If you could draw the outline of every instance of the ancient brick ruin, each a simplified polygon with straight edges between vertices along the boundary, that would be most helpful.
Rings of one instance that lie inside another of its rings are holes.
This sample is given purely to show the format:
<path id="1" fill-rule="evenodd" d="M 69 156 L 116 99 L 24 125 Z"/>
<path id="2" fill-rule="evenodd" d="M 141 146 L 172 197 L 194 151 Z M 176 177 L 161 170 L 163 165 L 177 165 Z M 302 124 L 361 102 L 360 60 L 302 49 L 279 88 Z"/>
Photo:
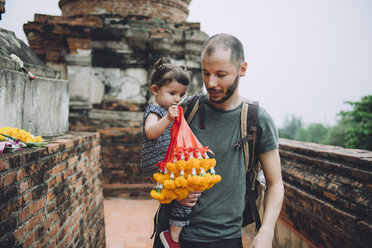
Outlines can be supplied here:
<path id="1" fill-rule="evenodd" d="M 105 231 L 103 211 L 102 174 L 100 159 L 100 152 L 99 133 L 68 132 L 68 115 L 69 101 L 68 82 L 61 79 L 60 72 L 45 66 L 21 40 L 17 39 L 11 31 L 0 29 L 0 105 L 1 110 L 0 127 L 13 127 L 23 129 L 35 135 L 41 135 L 48 143 L 47 148 L 24 148 L 13 153 L 0 154 L 0 247 L 83 247 L 105 247 Z M 33 73 L 36 78 L 32 79 L 21 68 L 20 64 L 10 59 L 10 54 L 15 54 L 24 62 L 24 66 Z"/>
<path id="2" fill-rule="evenodd" d="M 286 235 L 284 230 L 302 236 L 303 243 L 310 244 L 314 247 L 369 247 L 372 242 L 372 222 L 371 202 L 372 196 L 371 186 L 372 176 L 372 152 L 368 151 L 315 144 L 281 139 L 280 144 L 280 153 L 282 165 L 282 171 L 285 189 L 285 197 L 276 234 L 278 247 L 301 247 L 287 238 L 295 235 Z"/>
<path id="3" fill-rule="evenodd" d="M 1 110 L 0 127 L 10 126 L 27 130 L 35 135 L 54 135 L 64 133 L 68 130 L 68 112 L 69 100 L 68 83 L 66 80 L 62 80 L 60 72 L 45 66 L 24 42 L 16 38 L 13 32 L 6 30 L 0 28 L 0 102 Z M 22 70 L 21 66 L 10 58 L 12 54 L 17 55 L 23 63 L 24 67 L 38 77 L 32 81 Z M 49 94 L 53 91 L 54 95 Z"/>
<path id="4" fill-rule="evenodd" d="M 105 232 L 103 210 L 103 200 L 100 161 L 99 133 L 69 133 L 46 140 L 50 143 L 47 148 L 39 149 L 28 148 L 18 152 L 0 155 L 0 195 L 1 199 L 0 206 L 1 219 L 0 226 L 0 247 L 105 247 Z"/>
<path id="5" fill-rule="evenodd" d="M 142 183 L 147 180 L 137 168 L 140 160 L 142 137 L 142 119 L 144 107 L 152 100 L 148 85 L 148 78 L 153 64 L 159 57 L 168 56 L 176 63 L 185 64 L 192 73 L 189 93 L 193 93 L 201 90 L 200 50 L 202 44 L 208 36 L 200 30 L 200 23 L 186 23 L 190 0 L 181 0 L 139 1 L 135 0 L 121 1 L 61 0 L 59 4 L 62 11 L 62 16 L 48 16 L 36 14 L 33 22 L 28 22 L 24 27 L 30 46 L 42 61 L 53 68 L 61 70 L 63 77 L 68 78 L 70 85 L 70 130 L 83 131 L 98 131 L 101 135 L 104 186 L 106 195 L 114 189 L 118 190 L 122 187 L 134 188 L 132 184 Z"/>
<path id="6" fill-rule="evenodd" d="M 5 14 L 5 0 L 0 0 L 0 19 L 1 21 L 1 16 L 4 12 Z"/>
<path id="7" fill-rule="evenodd" d="M 186 23 L 189 0 L 90 0 L 60 0 L 62 16 L 35 15 L 34 21 L 25 24 L 24 28 L 32 50 L 47 65 L 60 71 L 58 72 L 29 61 L 38 78 L 33 84 L 58 81 L 62 86 L 68 80 L 70 85 L 69 118 L 69 129 L 88 132 L 69 132 L 47 139 L 50 143 L 45 149 L 26 149 L 16 153 L 0 155 L 0 211 L 2 218 L 0 222 L 0 247 L 26 246 L 31 247 L 105 247 L 102 191 L 108 196 L 145 196 L 153 186 L 140 172 L 138 168 L 142 138 L 142 110 L 151 100 L 147 85 L 148 76 L 154 61 L 161 56 L 169 56 L 177 63 L 186 64 L 193 73 L 191 93 L 201 90 L 200 63 L 200 47 L 207 37 L 200 29 L 200 23 Z M 281 139 L 280 146 L 283 178 L 285 185 L 285 200 L 275 232 L 274 247 L 369 247 L 372 242 L 371 202 L 372 152 L 346 149 Z M 14 62 L 0 55 L 0 69 L 9 76 L 0 78 L 0 86 L 9 85 L 16 83 L 28 88 L 27 79 Z M 2 9 L 4 0 L 0 0 L 0 16 Z M 0 89 L 0 101 L 5 98 Z M 63 132 L 67 127 L 59 127 Z"/>

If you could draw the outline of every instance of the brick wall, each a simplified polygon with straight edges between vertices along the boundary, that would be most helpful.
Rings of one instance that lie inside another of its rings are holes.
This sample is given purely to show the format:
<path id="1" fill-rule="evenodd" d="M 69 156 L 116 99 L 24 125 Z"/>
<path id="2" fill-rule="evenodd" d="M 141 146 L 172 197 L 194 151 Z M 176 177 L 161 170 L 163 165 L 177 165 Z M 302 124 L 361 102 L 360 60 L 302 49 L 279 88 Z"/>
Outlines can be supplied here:
<path id="1" fill-rule="evenodd" d="M 99 133 L 77 133 L 71 132 L 51 139 L 47 148 L 37 149 L 25 149 L 17 152 L 0 155 L 0 247 L 101 247 L 105 247 L 105 236 L 103 210 L 103 200 L 100 161 Z"/>
<path id="2" fill-rule="evenodd" d="M 143 111 L 141 106 L 136 104 L 113 103 L 108 105 L 102 104 L 99 106 L 103 109 L 93 109 L 86 111 L 70 109 L 70 130 L 79 131 L 96 131 L 100 133 L 101 141 L 100 139 L 101 148 L 103 183 L 105 196 L 130 196 L 146 195 L 153 186 L 148 176 L 144 176 L 139 167 L 141 157 L 142 133 L 142 125 Z"/>
<path id="3" fill-rule="evenodd" d="M 102 26 L 103 24 L 101 18 L 96 16 L 87 16 L 72 18 L 67 18 L 60 16 L 50 16 L 39 14 L 35 14 L 34 21 L 24 24 L 24 30 L 28 40 L 30 47 L 40 60 L 44 62 L 61 63 L 65 63 L 65 55 L 71 53 L 73 54 L 77 52 L 77 49 L 87 49 L 90 45 L 90 33 L 93 28 Z"/>
<path id="4" fill-rule="evenodd" d="M 190 1 L 180 0 L 113 0 L 60 0 L 59 5 L 62 11 L 62 15 L 72 17 L 88 15 L 100 15 L 107 14 L 116 15 L 121 17 L 140 16 L 144 18 L 159 18 L 169 22 L 180 23 L 186 21 L 189 12 L 188 9 L 188 5 Z"/>
<path id="5" fill-rule="evenodd" d="M 372 152 L 320 145 L 311 143 L 299 142 L 281 139 L 280 144 L 280 151 L 283 177 L 285 184 L 285 200 L 280 216 L 280 220 L 297 233 L 317 247 L 368 247 L 372 242 L 372 206 L 371 202 L 372 196 L 371 186 L 372 176 Z M 285 244 L 277 247 L 291 247 Z"/>

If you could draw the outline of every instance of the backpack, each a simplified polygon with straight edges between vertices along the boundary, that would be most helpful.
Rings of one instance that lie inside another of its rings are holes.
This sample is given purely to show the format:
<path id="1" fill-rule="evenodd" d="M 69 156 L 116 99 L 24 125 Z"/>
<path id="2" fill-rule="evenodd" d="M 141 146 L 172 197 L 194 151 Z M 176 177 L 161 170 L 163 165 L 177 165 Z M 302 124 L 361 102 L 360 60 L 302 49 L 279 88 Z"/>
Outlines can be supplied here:
<path id="1" fill-rule="evenodd" d="M 255 222 L 256 226 L 256 231 L 258 231 L 261 226 L 261 221 L 258 209 L 262 203 L 262 199 L 256 204 L 256 201 L 259 195 L 263 193 L 262 189 L 259 193 L 259 185 L 261 184 L 257 179 L 260 169 L 260 164 L 253 165 L 256 147 L 258 120 L 258 110 L 259 106 L 258 102 L 254 101 L 245 100 L 242 107 L 241 116 L 241 131 L 242 137 L 235 145 L 236 149 L 244 149 L 244 157 L 246 172 L 246 185 L 245 206 L 243 214 L 243 222 L 242 226 L 244 227 L 251 223 Z M 200 123 L 199 124 L 200 128 L 204 129 L 206 124 L 205 121 L 205 110 L 204 106 L 205 96 L 204 94 L 199 94 L 190 98 L 184 108 L 184 116 L 187 123 L 190 123 L 198 110 Z"/>

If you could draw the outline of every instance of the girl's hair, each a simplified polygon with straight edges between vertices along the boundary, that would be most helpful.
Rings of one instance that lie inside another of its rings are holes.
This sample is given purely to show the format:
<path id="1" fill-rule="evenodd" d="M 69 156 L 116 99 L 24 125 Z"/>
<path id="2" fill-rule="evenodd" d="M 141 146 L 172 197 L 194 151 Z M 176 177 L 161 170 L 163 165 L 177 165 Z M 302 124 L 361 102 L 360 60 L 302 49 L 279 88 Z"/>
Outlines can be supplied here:
<path id="1" fill-rule="evenodd" d="M 171 60 L 170 59 L 166 57 L 162 57 L 156 61 L 153 67 L 153 70 L 150 76 L 150 86 L 155 85 L 160 88 L 161 87 L 175 80 L 180 83 L 187 86 L 189 85 L 190 78 L 188 73 L 189 73 L 184 65 L 177 65 L 171 64 Z"/>

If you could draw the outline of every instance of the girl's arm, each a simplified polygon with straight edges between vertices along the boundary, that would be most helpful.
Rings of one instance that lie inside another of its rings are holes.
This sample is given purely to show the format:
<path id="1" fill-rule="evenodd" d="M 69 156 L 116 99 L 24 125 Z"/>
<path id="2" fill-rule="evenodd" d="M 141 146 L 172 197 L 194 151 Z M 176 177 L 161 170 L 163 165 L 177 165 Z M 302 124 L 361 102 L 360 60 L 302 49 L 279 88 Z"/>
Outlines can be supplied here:
<path id="1" fill-rule="evenodd" d="M 168 110 L 168 111 L 167 115 L 162 118 L 161 118 L 157 115 L 154 113 L 149 113 L 148 117 L 146 118 L 145 125 L 145 134 L 148 139 L 154 139 L 161 135 L 168 127 L 175 118 L 178 117 L 178 110 L 177 106 L 171 106 Z"/>

